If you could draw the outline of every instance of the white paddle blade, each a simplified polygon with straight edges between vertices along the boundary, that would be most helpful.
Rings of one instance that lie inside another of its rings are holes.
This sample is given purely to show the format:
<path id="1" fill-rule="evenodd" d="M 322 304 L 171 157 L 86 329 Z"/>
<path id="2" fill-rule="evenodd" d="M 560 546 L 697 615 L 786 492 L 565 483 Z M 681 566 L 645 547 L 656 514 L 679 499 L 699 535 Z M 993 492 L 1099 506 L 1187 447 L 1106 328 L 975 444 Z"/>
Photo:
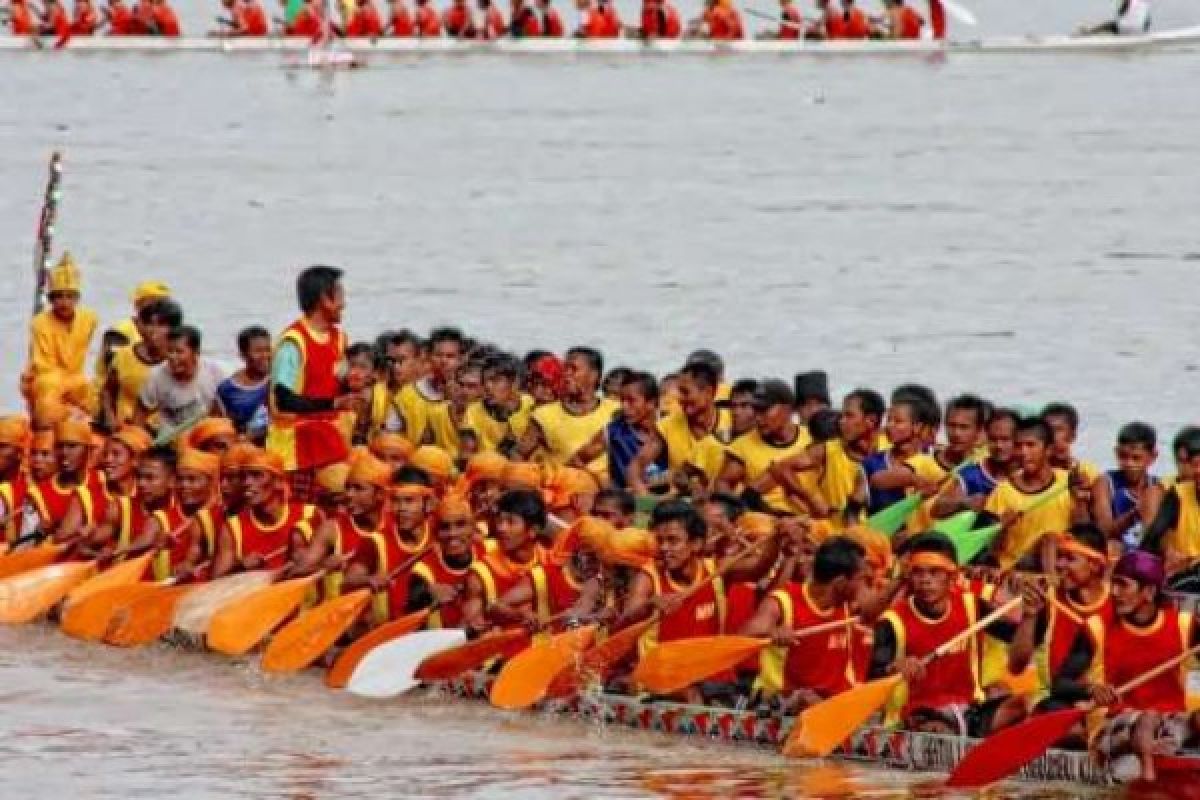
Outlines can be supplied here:
<path id="1" fill-rule="evenodd" d="M 207 631 L 213 615 L 219 608 L 235 598 L 256 590 L 273 582 L 275 573 L 269 571 L 254 571 L 227 576 L 199 586 L 181 600 L 175 611 L 172 627 L 194 636 L 203 636 Z"/>
<path id="2" fill-rule="evenodd" d="M 437 629 L 413 633 L 379 646 L 368 653 L 350 676 L 345 690 L 362 697 L 385 698 L 393 697 L 415 688 L 419 683 L 414 674 L 421 663 L 429 656 L 466 643 L 466 633 L 459 629 Z"/>

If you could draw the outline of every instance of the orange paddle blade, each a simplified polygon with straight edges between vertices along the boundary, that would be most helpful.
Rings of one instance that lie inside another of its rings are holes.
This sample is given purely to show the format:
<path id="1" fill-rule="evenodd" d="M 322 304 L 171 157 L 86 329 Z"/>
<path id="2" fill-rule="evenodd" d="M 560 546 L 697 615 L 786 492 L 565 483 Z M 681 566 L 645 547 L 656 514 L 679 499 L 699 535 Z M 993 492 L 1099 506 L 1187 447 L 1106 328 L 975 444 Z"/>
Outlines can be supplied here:
<path id="1" fill-rule="evenodd" d="M 530 645 L 531 636 L 526 629 L 514 629 L 486 635 L 462 645 L 439 653 L 423 661 L 413 675 L 420 681 L 425 683 L 450 680 L 465 672 L 478 668 L 493 658 L 507 658 L 526 649 Z"/>
<path id="2" fill-rule="evenodd" d="M 498 708 L 514 710 L 529 708 L 545 698 L 549 685 L 559 673 L 582 654 L 594 641 L 596 625 L 589 625 L 554 635 L 545 641 L 536 643 L 507 662 L 500 672 L 490 694 L 491 703 Z"/>
<path id="3" fill-rule="evenodd" d="M 173 620 L 174 627 L 191 636 L 202 636 L 206 634 L 216 611 L 233 601 L 274 582 L 275 575 L 273 571 L 261 570 L 225 576 L 197 587 L 179 602 Z"/>
<path id="4" fill-rule="evenodd" d="M 355 621 L 370 601 L 371 593 L 370 589 L 360 589 L 303 612 L 274 635 L 264 652 L 262 667 L 266 672 L 290 672 L 302 669 L 310 665 L 331 647 L 337 640 Z"/>
<path id="5" fill-rule="evenodd" d="M 254 647 L 302 603 L 311 587 L 318 581 L 320 575 L 311 575 L 280 582 L 257 590 L 245 596 L 236 599 L 219 608 L 213 616 L 207 632 L 207 643 L 209 648 L 228 655 L 242 655 Z"/>
<path id="6" fill-rule="evenodd" d="M 26 571 L 51 564 L 65 548 L 61 545 L 49 543 L 0 556 L 0 579 L 20 574 Z"/>
<path id="7" fill-rule="evenodd" d="M 661 644 L 642 657 L 632 675 L 633 682 L 652 692 L 666 694 L 679 691 L 735 666 L 747 658 L 759 653 L 769 644 L 769 640 L 762 638 L 718 635 L 677 640 Z"/>
<path id="8" fill-rule="evenodd" d="M 369 651 L 380 645 L 417 630 L 423 626 L 430 613 L 428 608 L 402 617 L 379 626 L 353 642 L 337 658 L 325 676 L 325 684 L 331 688 L 345 688 L 353 671 Z"/>
<path id="9" fill-rule="evenodd" d="M 825 700 L 803 711 L 797 718 L 783 748 L 783 754 L 790 757 L 826 757 L 867 721 L 870 716 L 883 707 L 902 680 L 901 675 L 893 675 L 857 686 Z"/>
<path id="10" fill-rule="evenodd" d="M 170 631 L 176 607 L 185 596 L 198 588 L 193 585 L 154 586 L 152 590 L 132 597 L 114 612 L 104 639 L 107 644 L 124 647 L 134 647 L 152 643 Z"/>
<path id="11" fill-rule="evenodd" d="M 94 561 L 57 564 L 41 567 L 0 580 L 0 623 L 19 624 L 28 622 L 46 612 L 60 601 L 75 587 L 94 574 L 96 568 Z"/>
<path id="12" fill-rule="evenodd" d="M 148 553 L 114 565 L 82 583 L 68 594 L 64 602 L 64 610 L 70 609 L 75 604 L 98 592 L 115 587 L 129 586 L 140 581 L 154 555 L 153 553 Z"/>
<path id="13" fill-rule="evenodd" d="M 604 684 L 613 669 L 632 653 L 641 638 L 658 620 L 653 617 L 625 628 L 610 636 L 604 641 L 585 651 L 578 663 L 569 665 L 555 677 L 547 691 L 549 697 L 567 697 L 589 683 Z"/>
<path id="14" fill-rule="evenodd" d="M 957 788 L 974 788 L 988 785 L 1011 775 L 1042 754 L 1065 736 L 1088 712 L 1078 709 L 1067 709 L 1033 717 L 1019 724 L 1002 730 L 974 746 L 956 766 L 947 779 L 947 786 Z"/>
<path id="15" fill-rule="evenodd" d="M 98 641 L 103 639 L 116 612 L 134 598 L 153 591 L 158 587 L 150 583 L 136 583 L 132 585 L 116 586 L 95 591 L 65 608 L 60 621 L 61 630 L 69 636 L 89 641 Z M 76 592 L 91 581 L 87 581 L 75 590 Z"/>

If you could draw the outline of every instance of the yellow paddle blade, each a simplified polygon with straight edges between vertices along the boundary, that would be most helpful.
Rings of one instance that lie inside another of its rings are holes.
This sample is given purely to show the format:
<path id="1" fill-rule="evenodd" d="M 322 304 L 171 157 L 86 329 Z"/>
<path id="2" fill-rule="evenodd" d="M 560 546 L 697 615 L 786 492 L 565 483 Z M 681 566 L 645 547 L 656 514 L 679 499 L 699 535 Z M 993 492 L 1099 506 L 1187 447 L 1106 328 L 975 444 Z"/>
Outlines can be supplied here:
<path id="1" fill-rule="evenodd" d="M 280 582 L 257 590 L 245 596 L 236 599 L 219 608 L 213 616 L 207 632 L 207 643 L 209 648 L 228 655 L 242 655 L 254 647 L 302 603 L 309 590 L 319 579 L 320 575 L 312 575 Z"/>
<path id="2" fill-rule="evenodd" d="M 28 622 L 52 608 L 72 589 L 94 574 L 96 568 L 94 561 L 57 564 L 45 566 L 0 580 L 0 623 L 19 624 Z"/>
<path id="3" fill-rule="evenodd" d="M 60 623 L 61 630 L 69 636 L 89 641 L 98 641 L 104 638 L 115 613 L 132 599 L 153 591 L 157 586 L 151 583 L 138 583 L 131 585 L 115 586 L 98 590 L 69 606 L 65 606 Z M 76 592 L 92 581 L 87 581 L 75 590 Z"/>
<path id="4" fill-rule="evenodd" d="M 512 659 L 502 668 L 490 693 L 490 700 L 495 707 L 512 710 L 529 708 L 544 698 L 550 684 L 559 673 L 582 654 L 594 641 L 596 626 L 589 625 L 558 634 L 543 642 L 538 642 Z"/>
<path id="5" fill-rule="evenodd" d="M 588 684 L 603 684 L 615 668 L 633 652 L 642 636 L 659 621 L 655 616 L 627 627 L 610 636 L 602 642 L 586 650 L 576 664 L 569 664 L 552 682 L 547 691 L 547 696 L 556 698 L 569 696 Z"/>
<path id="6" fill-rule="evenodd" d="M 660 644 L 641 658 L 632 675 L 633 682 L 651 692 L 662 694 L 677 692 L 736 665 L 747 658 L 761 652 L 769 643 L 768 639 L 720 635 L 683 639 Z"/>
<path id="7" fill-rule="evenodd" d="M 379 626 L 353 642 L 337 658 L 325 676 L 325 684 L 331 688 L 345 688 L 354 670 L 370 650 L 380 645 L 416 631 L 424 625 L 430 613 L 428 608 L 402 617 Z"/>
<path id="8" fill-rule="evenodd" d="M 114 565 L 84 582 L 70 592 L 64 601 L 64 611 L 92 595 L 103 590 L 134 584 L 140 581 L 155 553 L 149 552 L 135 558 Z"/>
<path id="9" fill-rule="evenodd" d="M 332 646 L 337 640 L 355 621 L 370 601 L 371 593 L 370 589 L 361 589 L 329 601 L 302 613 L 275 634 L 263 653 L 262 668 L 267 672 L 293 672 L 309 666 Z"/>
<path id="10" fill-rule="evenodd" d="M 131 596 L 128 601 L 115 610 L 104 638 L 105 643 L 122 647 L 134 647 L 152 643 L 170 631 L 176 607 L 183 598 L 198 587 L 191 585 L 168 586 L 156 586 L 138 596 Z"/>
<path id="11" fill-rule="evenodd" d="M 493 658 L 507 658 L 513 656 L 529 647 L 531 636 L 525 628 L 519 628 L 488 634 L 458 646 L 437 653 L 421 662 L 414 674 L 417 680 L 427 683 L 450 680 L 466 672 L 478 668 Z"/>
<path id="12" fill-rule="evenodd" d="M 207 632 L 212 619 L 217 610 L 234 600 L 273 583 L 276 574 L 272 571 L 262 570 L 226 576 L 198 586 L 178 603 L 173 620 L 173 626 L 186 634 L 196 637 L 204 636 Z"/>
<path id="13" fill-rule="evenodd" d="M 53 563 L 61 552 L 65 549 L 62 545 L 50 543 L 24 549 L 0 557 L 0 580 L 36 568 L 46 566 Z"/>
<path id="14" fill-rule="evenodd" d="M 893 675 L 857 686 L 825 700 L 803 711 L 797 718 L 782 751 L 786 757 L 826 757 L 831 753 L 886 703 L 903 679 L 900 675 Z"/>

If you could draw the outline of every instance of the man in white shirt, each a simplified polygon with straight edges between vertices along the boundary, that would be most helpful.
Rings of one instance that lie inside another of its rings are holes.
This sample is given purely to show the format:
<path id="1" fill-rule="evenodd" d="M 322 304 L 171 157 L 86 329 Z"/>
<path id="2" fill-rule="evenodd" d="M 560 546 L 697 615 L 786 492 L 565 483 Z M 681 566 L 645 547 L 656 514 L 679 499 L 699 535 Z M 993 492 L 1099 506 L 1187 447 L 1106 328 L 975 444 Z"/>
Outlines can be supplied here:
<path id="1" fill-rule="evenodd" d="M 225 377 L 223 371 L 213 362 L 200 356 L 202 338 L 199 330 L 189 325 L 180 325 L 169 334 L 166 361 L 153 368 L 141 390 L 137 420 L 142 423 L 154 412 L 158 412 L 162 427 L 175 427 L 211 414 L 220 415 L 219 405 L 215 403 L 217 388 Z"/>

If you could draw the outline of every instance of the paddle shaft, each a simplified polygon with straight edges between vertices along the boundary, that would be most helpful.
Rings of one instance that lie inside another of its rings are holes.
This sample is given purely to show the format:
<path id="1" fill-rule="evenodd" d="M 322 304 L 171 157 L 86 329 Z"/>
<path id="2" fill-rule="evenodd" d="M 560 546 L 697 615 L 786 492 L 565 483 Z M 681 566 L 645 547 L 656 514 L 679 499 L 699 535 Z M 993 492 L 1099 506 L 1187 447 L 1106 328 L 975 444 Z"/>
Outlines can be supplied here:
<path id="1" fill-rule="evenodd" d="M 965 640 L 981 631 L 1019 606 L 1023 598 L 1017 597 L 1004 604 L 970 626 L 952 637 L 922 659 L 923 665 L 928 665 L 937 658 L 948 654 Z"/>
<path id="2" fill-rule="evenodd" d="M 776 23 L 788 28 L 800 31 L 806 30 L 802 24 L 784 18 L 758 11 L 751 8 L 745 8 L 744 11 L 747 15 L 767 21 Z"/>
<path id="3" fill-rule="evenodd" d="M 42 309 L 44 301 L 44 292 L 48 279 L 55 223 L 57 219 L 62 173 L 62 157 L 60 152 L 56 151 L 51 156 L 43 204 L 37 229 L 33 260 L 33 268 L 35 280 L 32 314 L 37 315 Z"/>
<path id="4" fill-rule="evenodd" d="M 1115 692 L 1120 696 L 1132 691 L 1153 680 L 1163 674 L 1179 666 L 1188 659 L 1200 653 L 1200 644 L 1186 650 L 1182 653 L 1157 666 L 1117 688 Z"/>

